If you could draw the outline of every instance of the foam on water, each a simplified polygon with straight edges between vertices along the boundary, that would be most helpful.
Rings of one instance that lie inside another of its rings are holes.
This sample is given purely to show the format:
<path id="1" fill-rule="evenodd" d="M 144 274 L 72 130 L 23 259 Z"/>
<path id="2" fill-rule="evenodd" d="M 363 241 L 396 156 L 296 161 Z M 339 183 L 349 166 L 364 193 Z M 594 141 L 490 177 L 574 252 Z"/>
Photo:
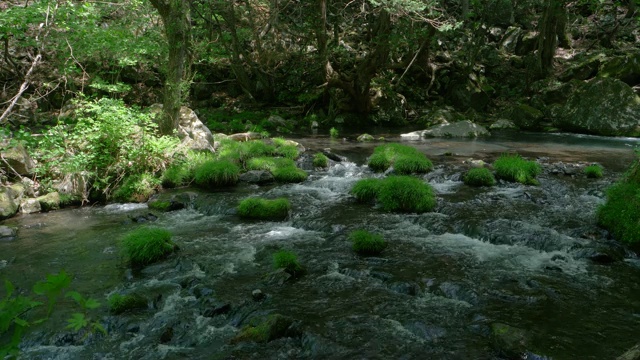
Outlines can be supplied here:
<path id="1" fill-rule="evenodd" d="M 105 206 L 101 209 L 96 211 L 100 212 L 101 211 L 107 213 L 119 213 L 133 211 L 135 210 L 148 209 L 147 203 L 117 203 L 115 204 L 109 204 Z"/>

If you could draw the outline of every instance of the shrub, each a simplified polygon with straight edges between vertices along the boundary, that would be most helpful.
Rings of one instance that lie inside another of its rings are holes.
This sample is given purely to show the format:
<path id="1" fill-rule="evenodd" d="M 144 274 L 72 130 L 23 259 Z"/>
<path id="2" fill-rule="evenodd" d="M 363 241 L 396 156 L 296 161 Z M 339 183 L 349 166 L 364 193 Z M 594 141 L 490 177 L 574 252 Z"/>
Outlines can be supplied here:
<path id="1" fill-rule="evenodd" d="M 314 155 L 313 162 L 313 166 L 316 167 L 324 168 L 328 167 L 329 163 L 329 160 L 327 156 L 321 153 L 318 153 Z"/>
<path id="2" fill-rule="evenodd" d="M 599 178 L 603 177 L 603 169 L 600 165 L 594 164 L 584 168 L 584 171 L 585 175 L 589 178 Z"/>
<path id="3" fill-rule="evenodd" d="M 431 170 L 433 165 L 429 159 L 419 151 L 412 147 L 399 144 L 386 144 L 381 146 L 376 147 L 373 154 L 369 159 L 368 165 L 373 171 L 380 172 L 386 171 L 389 167 L 393 165 L 395 170 L 398 174 L 425 173 Z"/>
<path id="4" fill-rule="evenodd" d="M 126 295 L 114 294 L 108 298 L 110 313 L 117 315 L 129 311 L 140 309 L 146 309 L 148 305 L 147 299 L 142 296 L 136 294 Z"/>
<path id="5" fill-rule="evenodd" d="M 267 170 L 272 172 L 278 168 L 289 167 L 295 167 L 295 162 L 288 158 L 259 157 L 249 159 L 246 163 L 246 168 L 249 170 Z"/>
<path id="6" fill-rule="evenodd" d="M 172 188 L 184 185 L 188 183 L 190 176 L 190 170 L 186 163 L 179 162 L 171 165 L 165 171 L 162 176 L 161 181 L 162 186 L 166 188 Z"/>
<path id="7" fill-rule="evenodd" d="M 615 184 L 607 190 L 607 200 L 605 204 L 599 207 L 597 215 L 599 225 L 607 229 L 620 241 L 628 243 L 635 243 L 640 242 L 640 186 L 634 183 L 620 182 Z"/>
<path id="8" fill-rule="evenodd" d="M 494 163 L 494 168 L 498 177 L 508 181 L 513 181 L 525 184 L 537 185 L 535 178 L 541 171 L 540 165 L 534 161 L 530 161 L 524 160 L 519 154 L 502 154 Z"/>
<path id="9" fill-rule="evenodd" d="M 273 261 L 275 269 L 284 269 L 288 273 L 292 275 L 300 274 L 303 270 L 297 259 L 296 254 L 290 251 L 283 250 L 276 252 L 273 256 Z"/>
<path id="10" fill-rule="evenodd" d="M 357 181 L 354 185 L 351 190 L 351 194 L 355 196 L 358 201 L 363 202 L 371 202 L 375 200 L 377 196 L 382 180 L 374 178 L 370 178 Z"/>
<path id="11" fill-rule="evenodd" d="M 419 179 L 407 176 L 390 176 L 382 181 L 379 188 L 377 198 L 385 211 L 413 212 L 420 213 L 430 211 L 436 206 L 436 199 L 431 187 Z"/>
<path id="12" fill-rule="evenodd" d="M 237 183 L 240 170 L 239 170 L 238 166 L 231 162 L 226 160 L 212 161 L 207 161 L 199 165 L 195 170 L 195 183 L 202 187 L 212 187 L 233 185 Z"/>
<path id="13" fill-rule="evenodd" d="M 417 154 L 415 155 L 402 155 L 397 157 L 393 164 L 394 170 L 398 174 L 427 173 L 433 168 L 432 162 L 422 154 Z"/>
<path id="14" fill-rule="evenodd" d="M 152 174 L 146 173 L 142 174 L 132 175 L 126 178 L 122 184 L 114 191 L 112 196 L 116 201 L 131 202 L 144 202 L 157 191 L 161 183 L 159 179 L 155 178 Z"/>
<path id="15" fill-rule="evenodd" d="M 241 201 L 237 208 L 238 215 L 244 218 L 269 220 L 270 219 L 282 219 L 286 218 L 291 207 L 290 203 L 286 198 L 281 198 L 270 200 L 253 197 L 251 198 L 247 198 Z"/>
<path id="16" fill-rule="evenodd" d="M 352 247 L 355 252 L 360 254 L 367 255 L 376 255 L 382 252 L 387 245 L 387 244 L 381 235 L 371 233 L 365 230 L 357 230 L 349 233 L 349 238 L 352 242 Z"/>
<path id="17" fill-rule="evenodd" d="M 175 250 L 175 245 L 171 238 L 171 233 L 165 229 L 155 228 L 140 228 L 127 234 L 122 241 L 125 251 L 132 265 L 137 266 L 146 265 L 159 260 L 165 257 Z"/>
<path id="18" fill-rule="evenodd" d="M 287 183 L 293 183 L 305 181 L 308 175 L 305 171 L 294 166 L 285 166 L 287 167 L 277 168 L 271 172 L 272 173 L 276 181 Z"/>
<path id="19" fill-rule="evenodd" d="M 489 169 L 485 168 L 473 168 L 468 171 L 465 175 L 463 179 L 464 183 L 470 186 L 491 186 L 495 185 L 496 181 L 493 175 Z"/>

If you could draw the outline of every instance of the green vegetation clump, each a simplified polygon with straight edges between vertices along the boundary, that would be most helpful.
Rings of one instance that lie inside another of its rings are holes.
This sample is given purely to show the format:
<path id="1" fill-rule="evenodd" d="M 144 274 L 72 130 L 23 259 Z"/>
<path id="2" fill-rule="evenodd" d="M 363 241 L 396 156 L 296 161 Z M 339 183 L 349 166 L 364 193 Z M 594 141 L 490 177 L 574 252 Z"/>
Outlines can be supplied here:
<path id="1" fill-rule="evenodd" d="M 600 165 L 594 164 L 584 168 L 584 171 L 585 175 L 589 178 L 599 178 L 603 177 L 603 169 Z"/>
<path id="2" fill-rule="evenodd" d="M 275 171 L 278 168 L 291 167 L 295 167 L 295 162 L 289 158 L 273 157 L 256 157 L 250 159 L 246 162 L 246 166 L 247 170 L 267 170 L 271 172 Z"/>
<path id="3" fill-rule="evenodd" d="M 468 171 L 465 175 L 463 179 L 464 183 L 470 186 L 491 186 L 495 185 L 496 181 L 493 175 L 489 169 L 485 168 L 473 168 Z"/>
<path id="4" fill-rule="evenodd" d="M 108 300 L 110 312 L 115 315 L 121 314 L 128 311 L 132 311 L 140 309 L 146 309 L 148 305 L 147 299 L 142 296 L 135 294 L 125 295 L 115 294 L 110 296 Z"/>
<path id="5" fill-rule="evenodd" d="M 301 273 L 303 269 L 299 262 L 295 253 L 291 251 L 284 250 L 280 250 L 273 255 L 273 264 L 276 269 L 284 269 L 288 273 L 294 276 Z"/>
<path id="6" fill-rule="evenodd" d="M 337 138 L 339 135 L 339 130 L 334 127 L 332 127 L 329 132 L 331 138 Z"/>
<path id="7" fill-rule="evenodd" d="M 291 318 L 278 314 L 272 314 L 265 321 L 244 327 L 237 336 L 232 339 L 232 343 L 247 341 L 251 341 L 261 343 L 265 343 L 286 336 L 293 321 Z"/>
<path id="8" fill-rule="evenodd" d="M 284 144 L 286 145 L 277 146 L 274 151 L 274 155 L 281 156 L 285 158 L 292 159 L 297 159 L 299 156 L 299 152 L 297 146 L 292 144 Z"/>
<path id="9" fill-rule="evenodd" d="M 129 176 L 124 181 L 112 194 L 114 200 L 126 202 L 144 202 L 157 191 L 160 185 L 161 181 L 149 173 L 143 173 Z"/>
<path id="10" fill-rule="evenodd" d="M 375 178 L 368 178 L 366 179 L 361 179 L 355 183 L 351 190 L 351 194 L 354 195 L 359 202 L 371 202 L 375 200 L 378 195 L 379 190 L 382 180 Z"/>
<path id="11" fill-rule="evenodd" d="M 287 167 L 276 168 L 272 173 L 276 181 L 286 183 L 294 183 L 301 182 L 307 179 L 308 175 L 305 171 L 294 166 L 285 166 Z"/>
<path id="12" fill-rule="evenodd" d="M 172 205 L 171 201 L 167 201 L 163 200 L 164 201 L 150 201 L 148 204 L 148 208 L 151 210 L 155 210 L 164 212 L 169 211 Z"/>
<path id="13" fill-rule="evenodd" d="M 199 165 L 195 170 L 195 183 L 202 187 L 212 187 L 233 185 L 237 183 L 240 171 L 237 165 L 232 162 L 225 160 L 210 160 L 212 161 L 207 161 Z"/>
<path id="14" fill-rule="evenodd" d="M 614 237 L 620 241 L 631 244 L 640 242 L 640 185 L 635 183 L 624 180 L 615 184 L 607 190 L 607 200 L 605 204 L 599 207 L 597 214 L 598 224 L 607 229 L 612 233 Z"/>
<path id="15" fill-rule="evenodd" d="M 328 167 L 329 163 L 329 160 L 327 156 L 321 153 L 318 153 L 314 155 L 313 162 L 313 166 L 316 167 L 324 168 Z"/>
<path id="16" fill-rule="evenodd" d="M 241 201 L 237 208 L 238 215 L 244 218 L 268 220 L 273 219 L 282 219 L 286 218 L 291 207 L 289 200 L 285 198 L 272 199 L 272 200 L 253 197 L 247 198 Z"/>
<path id="17" fill-rule="evenodd" d="M 163 174 L 161 179 L 161 183 L 164 188 L 173 188 L 185 185 L 189 182 L 190 178 L 190 170 L 187 164 L 181 162 L 173 164 L 166 169 Z"/>
<path id="18" fill-rule="evenodd" d="M 534 161 L 530 161 L 524 160 L 519 154 L 502 154 L 494 163 L 494 168 L 498 177 L 508 181 L 512 181 L 530 185 L 537 185 L 538 183 L 535 177 L 542 172 L 539 164 Z"/>
<path id="19" fill-rule="evenodd" d="M 421 213 L 430 211 L 436 206 L 436 198 L 431 186 L 416 178 L 408 176 L 390 176 L 381 182 L 378 192 L 377 200 L 385 211 L 406 212 L 410 212 Z"/>
<path id="20" fill-rule="evenodd" d="M 357 230 L 349 233 L 349 238 L 352 242 L 352 247 L 355 252 L 359 254 L 366 255 L 376 255 L 381 253 L 387 245 L 387 244 L 381 235 L 371 233 L 365 230 Z"/>
<path id="21" fill-rule="evenodd" d="M 164 229 L 156 228 L 147 227 L 140 228 L 129 233 L 123 238 L 122 243 L 125 251 L 132 265 L 141 266 L 149 264 L 162 259 L 175 250 L 175 243 L 171 240 L 172 236 L 170 232 Z"/>
<path id="22" fill-rule="evenodd" d="M 381 146 L 376 147 L 373 154 L 369 159 L 368 165 L 374 172 L 383 172 L 393 165 L 395 172 L 401 175 L 415 173 L 426 173 L 432 169 L 433 165 L 428 158 L 413 147 L 397 144 L 386 144 Z"/>

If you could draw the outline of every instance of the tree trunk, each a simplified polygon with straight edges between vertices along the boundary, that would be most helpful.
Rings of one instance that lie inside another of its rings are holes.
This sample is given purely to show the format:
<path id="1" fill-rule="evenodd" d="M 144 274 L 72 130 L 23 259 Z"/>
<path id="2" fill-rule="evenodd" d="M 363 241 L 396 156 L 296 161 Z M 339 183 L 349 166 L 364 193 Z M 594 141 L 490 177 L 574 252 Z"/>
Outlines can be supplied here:
<path id="1" fill-rule="evenodd" d="M 551 71 L 553 67 L 553 61 L 557 45 L 557 38 L 558 28 L 562 21 L 560 21 L 566 10 L 564 6 L 561 2 L 563 0 L 545 0 L 545 6 L 543 15 L 539 25 L 539 29 L 538 48 L 537 46 L 538 54 L 539 71 L 541 76 L 547 76 Z"/>
<path id="2" fill-rule="evenodd" d="M 172 134 L 174 130 L 178 127 L 180 107 L 182 106 L 184 94 L 186 91 L 185 81 L 189 74 L 190 63 L 191 27 L 189 2 L 180 0 L 150 0 L 151 4 L 157 9 L 163 21 L 165 33 L 169 47 L 169 54 L 166 79 L 164 91 L 163 108 L 163 115 L 159 125 L 160 133 L 166 135 Z"/>

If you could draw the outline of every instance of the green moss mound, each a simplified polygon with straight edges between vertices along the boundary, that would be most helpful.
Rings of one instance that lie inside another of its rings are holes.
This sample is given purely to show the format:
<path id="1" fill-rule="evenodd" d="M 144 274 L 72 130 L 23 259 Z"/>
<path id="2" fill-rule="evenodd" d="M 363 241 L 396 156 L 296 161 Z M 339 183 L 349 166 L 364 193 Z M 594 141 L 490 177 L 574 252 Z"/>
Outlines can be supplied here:
<path id="1" fill-rule="evenodd" d="M 300 274 L 304 271 L 298 260 L 296 255 L 293 251 L 282 250 L 277 252 L 273 256 L 273 262 L 274 268 L 279 269 L 284 269 L 288 273 L 295 276 Z"/>
<path id="2" fill-rule="evenodd" d="M 350 233 L 348 237 L 351 242 L 352 240 L 352 247 L 355 252 L 362 255 L 378 255 L 386 248 L 387 244 L 381 235 L 371 233 L 365 230 L 357 230 Z"/>
<path id="3" fill-rule="evenodd" d="M 308 175 L 305 171 L 294 166 L 287 166 L 285 167 L 277 168 L 272 171 L 272 176 L 273 175 L 276 181 L 286 183 L 296 183 L 301 182 L 307 179 Z"/>
<path id="4" fill-rule="evenodd" d="M 253 197 L 251 198 L 247 198 L 241 201 L 237 208 L 238 215 L 241 217 L 250 219 L 277 220 L 285 219 L 288 215 L 288 213 L 291 208 L 290 202 L 285 198 L 272 199 L 272 200 Z"/>
<path id="5" fill-rule="evenodd" d="M 175 250 L 175 245 L 171 238 L 173 237 L 170 232 L 164 229 L 148 227 L 149 228 L 140 228 L 129 233 L 122 239 L 122 244 L 127 255 L 132 265 L 141 266 L 155 262 L 164 258 Z"/>
<path id="6" fill-rule="evenodd" d="M 470 186 L 492 186 L 496 184 L 496 180 L 495 180 L 494 176 L 489 169 L 485 168 L 475 168 L 469 170 L 465 175 L 463 179 L 464 183 Z"/>
<path id="7" fill-rule="evenodd" d="M 165 212 L 169 211 L 171 209 L 172 205 L 171 201 L 162 200 L 160 201 L 150 201 L 148 204 L 148 209 L 153 210 Z"/>
<path id="8" fill-rule="evenodd" d="M 292 318 L 277 314 L 272 314 L 268 318 L 262 322 L 244 327 L 237 336 L 230 341 L 234 343 L 249 341 L 260 343 L 264 343 L 291 335 L 296 335 L 290 329 L 294 322 Z"/>
<path id="9" fill-rule="evenodd" d="M 313 162 L 313 166 L 316 167 L 324 168 L 328 167 L 329 163 L 329 160 L 327 156 L 321 153 L 318 153 L 314 155 Z"/>
<path id="10" fill-rule="evenodd" d="M 295 167 L 295 162 L 289 158 L 275 157 L 258 157 L 249 159 L 246 163 L 247 170 L 266 170 L 272 172 L 278 168 L 291 167 Z"/>
<path id="11" fill-rule="evenodd" d="M 603 168 L 599 165 L 596 164 L 585 167 L 584 170 L 585 175 L 589 178 L 599 178 L 603 177 Z"/>
<path id="12" fill-rule="evenodd" d="M 124 295 L 119 294 L 115 294 L 108 298 L 109 308 L 110 312 L 115 315 L 121 314 L 126 312 L 138 310 L 147 308 L 147 299 L 142 296 L 136 294 Z"/>
<path id="13" fill-rule="evenodd" d="M 394 143 L 392 144 L 386 144 L 375 148 L 373 153 L 368 162 L 368 166 L 375 172 L 383 172 L 393 165 L 394 169 L 398 174 L 425 173 L 432 169 L 433 165 L 427 157 L 416 149 L 409 146 Z"/>
<path id="14" fill-rule="evenodd" d="M 535 177 L 542 172 L 539 164 L 534 161 L 527 161 L 517 154 L 503 154 L 493 164 L 497 176 L 502 179 L 509 181 L 517 182 L 530 185 L 537 185 L 538 183 Z"/>
<path id="15" fill-rule="evenodd" d="M 419 179 L 408 176 L 390 176 L 382 181 L 378 193 L 377 200 L 385 211 L 402 212 L 410 212 L 421 213 L 431 211 L 436 205 L 436 199 L 433 191 L 431 187 Z"/>
<path id="16" fill-rule="evenodd" d="M 195 170 L 195 183 L 199 186 L 207 188 L 208 187 L 229 186 L 237 183 L 240 171 L 238 166 L 232 162 L 225 160 L 210 160 L 199 165 Z"/>
<path id="17" fill-rule="evenodd" d="M 640 185 L 633 183 L 621 182 L 615 184 L 607 190 L 607 200 L 605 204 L 599 207 L 597 214 L 598 224 L 611 232 L 616 239 L 625 243 L 634 244 L 640 243 Z"/>
<path id="18" fill-rule="evenodd" d="M 351 194 L 360 202 L 370 202 L 375 201 L 376 197 L 377 197 L 382 180 L 375 178 L 369 178 L 357 181 L 353 186 L 351 190 Z"/>

